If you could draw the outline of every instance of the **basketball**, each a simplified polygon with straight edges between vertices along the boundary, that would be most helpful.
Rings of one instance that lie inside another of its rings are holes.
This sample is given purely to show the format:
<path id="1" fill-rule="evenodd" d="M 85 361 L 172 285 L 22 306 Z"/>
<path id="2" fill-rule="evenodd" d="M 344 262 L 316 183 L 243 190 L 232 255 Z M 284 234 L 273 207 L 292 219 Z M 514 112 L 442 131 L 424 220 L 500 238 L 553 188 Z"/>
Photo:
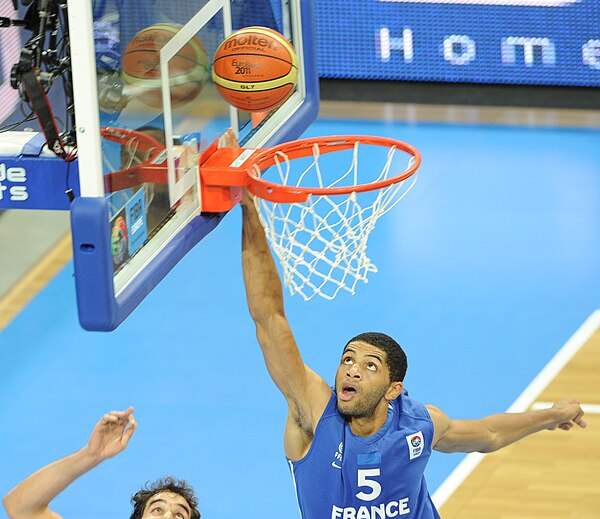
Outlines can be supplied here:
<path id="1" fill-rule="evenodd" d="M 123 81 L 130 87 L 131 95 L 147 106 L 158 108 L 162 107 L 162 92 L 160 66 L 160 51 L 179 31 L 181 27 L 169 24 L 158 24 L 146 28 L 137 33 L 127 45 L 122 59 Z M 184 106 L 198 97 L 208 79 L 209 61 L 204 45 L 198 37 L 195 36 L 184 44 L 168 62 L 170 96 L 172 108 Z"/>
<path id="2" fill-rule="evenodd" d="M 297 81 L 298 62 L 296 54 L 292 46 L 283 35 L 271 29 L 263 27 L 247 27 L 234 32 L 222 42 L 214 55 L 212 73 L 213 82 L 221 95 L 229 104 L 248 112 L 263 112 L 271 110 L 282 104 L 292 93 Z"/>

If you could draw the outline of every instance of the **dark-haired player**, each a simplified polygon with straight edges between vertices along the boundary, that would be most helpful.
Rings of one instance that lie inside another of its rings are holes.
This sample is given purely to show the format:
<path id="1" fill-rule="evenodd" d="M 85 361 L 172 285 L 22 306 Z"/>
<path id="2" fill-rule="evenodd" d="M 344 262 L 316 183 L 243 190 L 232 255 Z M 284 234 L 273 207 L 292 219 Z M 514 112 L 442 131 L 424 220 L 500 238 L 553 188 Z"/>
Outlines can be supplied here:
<path id="1" fill-rule="evenodd" d="M 13 519 L 62 519 L 59 515 L 49 508 L 49 503 L 69 485 L 75 480 L 105 460 L 118 454 L 125 449 L 137 426 L 133 413 L 133 407 L 123 411 L 113 411 L 103 416 L 94 428 L 87 445 L 78 451 L 42 468 L 21 482 L 4 497 L 3 502 L 9 517 Z M 132 502 L 134 509 L 129 519 L 200 519 L 200 514 L 197 508 L 197 499 L 192 488 L 186 482 L 170 477 L 166 477 L 146 486 L 133 495 Z"/>
<path id="2" fill-rule="evenodd" d="M 479 420 L 453 420 L 436 407 L 422 404 L 408 397 L 403 385 L 407 364 L 404 350 L 390 337 L 381 333 L 365 333 L 352 338 L 344 348 L 332 390 L 323 379 L 303 363 L 291 329 L 285 316 L 281 284 L 252 197 L 246 193 L 242 202 L 243 218 L 242 259 L 248 306 L 256 327 L 257 336 L 271 377 L 288 402 L 288 412 L 284 435 L 284 449 L 290 465 L 303 519 L 426 519 L 439 518 L 425 484 L 424 470 L 433 449 L 443 452 L 490 452 L 501 448 L 528 435 L 544 429 L 570 429 L 575 424 L 584 427 L 583 412 L 578 402 L 568 399 L 557 401 L 551 409 L 511 414 L 495 414 Z"/>

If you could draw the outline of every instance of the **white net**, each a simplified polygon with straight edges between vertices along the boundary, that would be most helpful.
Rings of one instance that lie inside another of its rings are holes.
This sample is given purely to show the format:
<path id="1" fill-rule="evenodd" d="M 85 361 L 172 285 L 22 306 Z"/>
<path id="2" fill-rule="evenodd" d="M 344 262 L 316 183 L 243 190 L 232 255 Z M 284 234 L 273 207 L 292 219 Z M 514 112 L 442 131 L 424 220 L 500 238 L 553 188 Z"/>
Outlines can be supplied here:
<path id="1" fill-rule="evenodd" d="M 368 282 L 367 275 L 378 270 L 367 255 L 368 239 L 378 219 L 393 208 L 408 192 L 416 182 L 416 173 L 405 180 L 371 191 L 341 195 L 310 195 L 304 203 L 276 203 L 256 197 L 256 204 L 268 239 L 283 268 L 284 284 L 292 295 L 299 294 L 307 301 L 317 295 L 332 300 L 341 289 L 354 294 L 358 281 Z M 318 143 L 313 146 L 311 158 L 291 160 L 281 151 L 275 157 L 275 165 L 267 171 L 275 170 L 278 177 L 271 180 L 287 186 L 328 188 L 354 186 L 376 182 L 396 176 L 412 166 L 414 158 L 398 149 L 357 143 L 350 150 L 321 155 Z M 364 169 L 359 170 L 359 157 Z"/>

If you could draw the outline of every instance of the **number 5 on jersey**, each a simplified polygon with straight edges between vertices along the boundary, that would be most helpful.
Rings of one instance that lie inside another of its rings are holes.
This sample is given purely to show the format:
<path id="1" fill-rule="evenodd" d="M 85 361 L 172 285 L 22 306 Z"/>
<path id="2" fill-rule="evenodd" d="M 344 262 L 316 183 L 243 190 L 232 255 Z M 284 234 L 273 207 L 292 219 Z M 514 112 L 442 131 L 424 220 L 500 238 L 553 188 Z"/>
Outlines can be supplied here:
<path id="1" fill-rule="evenodd" d="M 356 494 L 356 497 L 364 501 L 374 501 L 381 493 L 381 484 L 375 480 L 369 479 L 380 475 L 380 468 L 374 468 L 372 469 L 358 469 L 358 487 L 368 487 L 371 492 L 366 492 L 362 491 Z"/>

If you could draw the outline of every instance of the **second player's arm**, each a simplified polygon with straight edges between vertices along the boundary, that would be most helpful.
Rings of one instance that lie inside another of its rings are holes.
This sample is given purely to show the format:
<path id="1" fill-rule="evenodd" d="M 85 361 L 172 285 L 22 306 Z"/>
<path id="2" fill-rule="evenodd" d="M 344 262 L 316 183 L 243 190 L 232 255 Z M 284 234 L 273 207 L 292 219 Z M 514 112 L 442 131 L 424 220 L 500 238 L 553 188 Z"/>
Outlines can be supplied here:
<path id="1" fill-rule="evenodd" d="M 94 429 L 87 445 L 75 453 L 54 462 L 40 469 L 21 482 L 4 497 L 3 502 L 8 514 L 11 519 L 61 519 L 61 516 L 51 510 L 48 506 L 52 500 L 74 481 L 106 459 L 114 456 L 125 449 L 137 425 L 132 415 L 133 407 L 123 411 L 114 411 L 105 415 L 97 424 Z"/>
<path id="2" fill-rule="evenodd" d="M 9 493 L 4 499 L 4 504 L 10 519 L 59 519 L 62 518 L 48 507 L 49 503 L 73 481 L 99 464 L 101 460 L 87 454 L 86 449 L 77 452 L 50 464 L 37 471 Z"/>
<path id="3" fill-rule="evenodd" d="M 331 392 L 325 381 L 304 364 L 296 344 L 292 331 L 285 315 L 281 282 L 251 195 L 245 192 L 242 204 L 243 216 L 242 260 L 248 307 L 256 326 L 256 332 L 269 374 L 288 402 L 289 410 L 286 432 L 286 454 L 292 459 L 301 457 L 310 443 L 314 429 L 329 399 Z"/>

